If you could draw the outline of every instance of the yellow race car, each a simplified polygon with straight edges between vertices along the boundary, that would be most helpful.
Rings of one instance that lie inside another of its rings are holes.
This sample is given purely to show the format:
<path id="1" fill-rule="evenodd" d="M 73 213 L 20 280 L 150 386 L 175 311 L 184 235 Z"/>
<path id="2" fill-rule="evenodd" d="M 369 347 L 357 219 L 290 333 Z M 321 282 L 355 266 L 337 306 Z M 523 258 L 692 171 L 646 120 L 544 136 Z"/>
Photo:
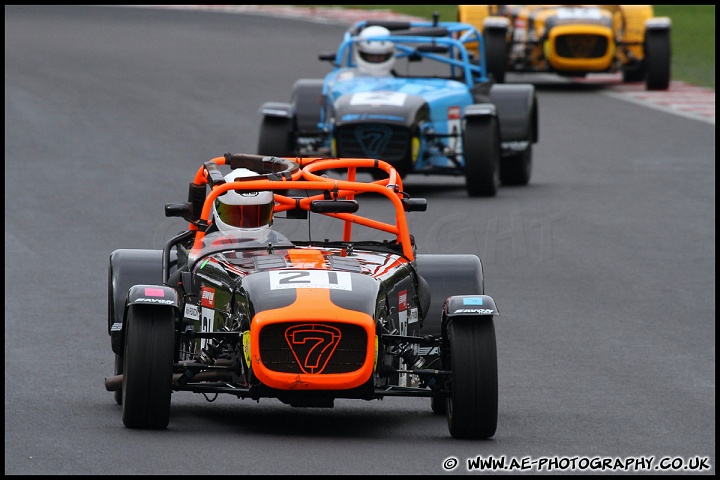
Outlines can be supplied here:
<path id="1" fill-rule="evenodd" d="M 664 90 L 669 87 L 671 50 L 670 37 L 671 21 L 669 17 L 655 17 L 652 5 L 458 5 L 458 21 L 475 25 L 483 34 L 488 73 L 493 75 L 496 82 L 504 83 L 506 72 L 530 73 L 535 72 L 553 73 L 568 77 L 582 77 L 591 73 L 609 73 L 622 72 L 624 82 L 645 81 L 647 90 Z"/>

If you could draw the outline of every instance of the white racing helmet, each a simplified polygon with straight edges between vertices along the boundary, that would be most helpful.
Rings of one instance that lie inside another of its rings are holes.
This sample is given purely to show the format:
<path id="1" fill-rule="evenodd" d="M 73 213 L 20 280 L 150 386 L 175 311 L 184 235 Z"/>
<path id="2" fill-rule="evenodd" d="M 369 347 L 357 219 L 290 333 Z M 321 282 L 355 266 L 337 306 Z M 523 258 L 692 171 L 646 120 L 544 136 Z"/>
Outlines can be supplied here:
<path id="1" fill-rule="evenodd" d="M 273 192 L 267 191 L 239 192 L 232 190 L 217 197 L 213 205 L 213 218 L 218 229 L 223 233 L 267 229 L 272 225 L 273 216 L 274 198 Z M 225 181 L 229 183 L 243 178 L 259 176 L 259 174 L 251 170 L 243 168 L 237 168 L 225 176 Z"/>
<path id="2" fill-rule="evenodd" d="M 379 26 L 371 26 L 362 30 L 358 37 L 364 39 L 356 44 L 355 53 L 355 60 L 361 73 L 378 76 L 390 75 L 395 61 L 395 48 L 393 42 L 386 40 L 372 40 L 372 37 L 387 36 L 391 34 L 387 28 Z"/>

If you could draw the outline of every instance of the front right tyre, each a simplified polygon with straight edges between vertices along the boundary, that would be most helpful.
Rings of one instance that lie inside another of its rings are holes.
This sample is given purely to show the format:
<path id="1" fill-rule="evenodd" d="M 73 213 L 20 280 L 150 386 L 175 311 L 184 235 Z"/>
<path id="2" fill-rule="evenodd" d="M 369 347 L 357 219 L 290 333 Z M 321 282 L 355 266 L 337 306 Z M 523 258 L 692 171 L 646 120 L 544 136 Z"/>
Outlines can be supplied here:
<path id="1" fill-rule="evenodd" d="M 123 422 L 126 427 L 136 429 L 163 429 L 168 426 L 171 400 L 174 351 L 174 312 L 170 308 L 151 305 L 136 305 L 128 307 L 125 339 L 122 391 Z"/>
<path id="2" fill-rule="evenodd" d="M 292 130 L 292 122 L 290 118 L 282 117 L 278 117 L 264 116 L 260 129 L 257 154 L 262 155 L 281 157 L 295 157 Z"/>

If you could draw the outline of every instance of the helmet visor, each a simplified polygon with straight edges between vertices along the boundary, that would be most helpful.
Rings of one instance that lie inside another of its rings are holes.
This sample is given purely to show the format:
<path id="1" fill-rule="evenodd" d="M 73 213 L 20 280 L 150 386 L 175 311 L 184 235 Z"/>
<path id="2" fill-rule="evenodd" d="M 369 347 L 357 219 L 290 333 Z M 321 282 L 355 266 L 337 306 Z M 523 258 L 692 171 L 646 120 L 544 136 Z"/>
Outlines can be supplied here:
<path id="1" fill-rule="evenodd" d="M 378 64 L 383 63 L 389 60 L 394 54 L 393 52 L 383 53 L 369 53 L 361 51 L 359 53 L 360 56 L 365 62 Z"/>
<path id="2" fill-rule="evenodd" d="M 273 203 L 267 203 L 256 205 L 229 205 L 216 200 L 215 205 L 218 217 L 226 224 L 232 226 L 240 228 L 257 228 L 271 223 L 273 211 Z"/>

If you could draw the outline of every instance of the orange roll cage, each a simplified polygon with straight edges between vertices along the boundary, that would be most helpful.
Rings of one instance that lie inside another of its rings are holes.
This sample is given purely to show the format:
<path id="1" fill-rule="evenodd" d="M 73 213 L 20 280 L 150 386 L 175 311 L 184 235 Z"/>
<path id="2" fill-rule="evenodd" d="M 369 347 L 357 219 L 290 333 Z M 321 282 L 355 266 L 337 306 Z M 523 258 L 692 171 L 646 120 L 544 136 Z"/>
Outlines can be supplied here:
<path id="1" fill-rule="evenodd" d="M 275 200 L 274 213 L 297 209 L 311 211 L 312 202 L 316 200 L 327 200 L 329 195 L 331 200 L 354 200 L 357 195 L 368 193 L 377 193 L 389 199 L 395 210 L 395 224 L 387 223 L 354 213 L 338 213 L 324 212 L 320 214 L 343 220 L 343 242 L 352 242 L 352 225 L 356 224 L 394 234 L 398 244 L 402 245 L 403 255 L 412 261 L 414 257 L 404 206 L 402 199 L 406 197 L 403 191 L 401 178 L 390 164 L 381 160 L 358 158 L 283 158 L 297 164 L 300 168 L 289 174 L 290 181 L 287 177 L 252 179 L 219 184 L 213 184 L 207 165 L 226 165 L 226 157 L 215 157 L 197 170 L 194 180 L 195 186 L 205 185 L 210 186 L 198 221 L 209 225 L 213 202 L 217 197 L 230 190 L 247 191 L 273 191 Z M 389 177 L 371 182 L 356 182 L 357 169 L 373 169 L 380 169 L 387 173 Z M 306 198 L 293 198 L 277 192 L 285 192 L 291 189 L 306 190 L 318 190 L 322 192 Z M 202 248 L 205 232 L 191 221 L 189 229 L 197 231 L 192 249 L 196 253 Z M 346 170 L 346 178 L 342 180 L 325 177 L 315 172 L 327 170 Z"/>

